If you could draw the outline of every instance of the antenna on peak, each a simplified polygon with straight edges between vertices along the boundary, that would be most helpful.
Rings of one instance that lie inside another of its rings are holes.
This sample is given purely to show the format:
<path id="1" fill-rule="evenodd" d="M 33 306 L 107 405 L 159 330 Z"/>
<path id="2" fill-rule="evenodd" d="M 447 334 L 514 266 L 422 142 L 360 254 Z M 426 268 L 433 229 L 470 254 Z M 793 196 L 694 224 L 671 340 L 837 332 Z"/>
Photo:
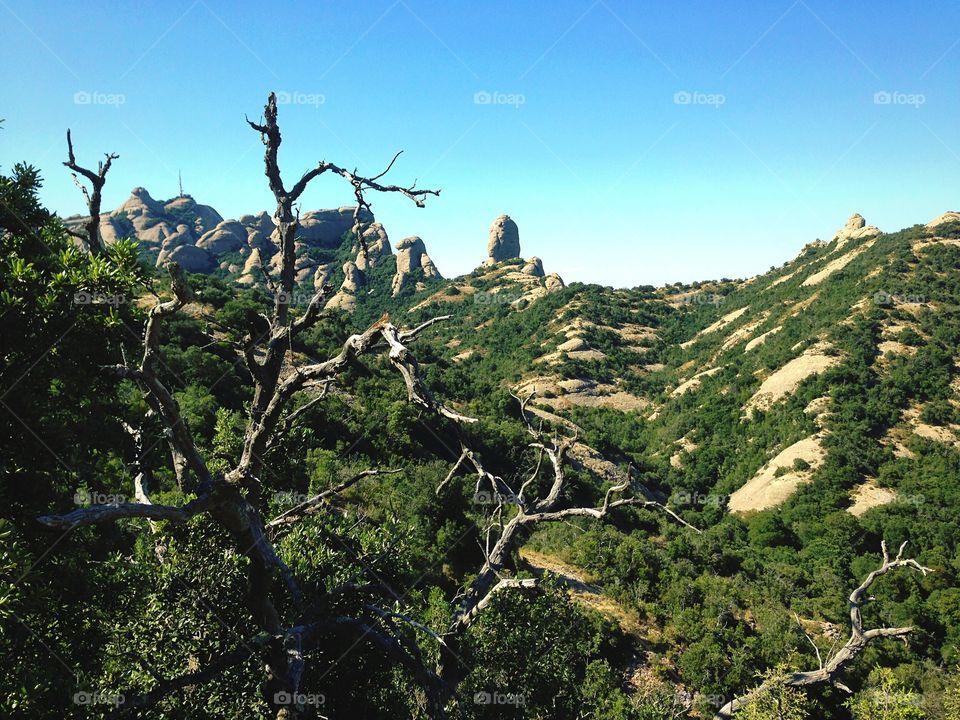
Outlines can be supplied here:
<path id="1" fill-rule="evenodd" d="M 182 174 L 180 170 L 178 170 L 179 193 L 179 197 L 184 197 L 184 195 L 182 183 Z"/>

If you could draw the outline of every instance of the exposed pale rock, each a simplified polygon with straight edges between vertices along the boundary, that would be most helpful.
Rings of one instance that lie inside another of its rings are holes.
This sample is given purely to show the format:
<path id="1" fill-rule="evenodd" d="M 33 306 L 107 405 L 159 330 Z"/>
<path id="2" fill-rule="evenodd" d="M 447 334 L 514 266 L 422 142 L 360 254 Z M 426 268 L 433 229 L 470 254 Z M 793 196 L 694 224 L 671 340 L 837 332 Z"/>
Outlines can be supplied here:
<path id="1" fill-rule="evenodd" d="M 193 245 L 188 244 L 178 246 L 171 251 L 168 258 L 168 261 L 178 262 L 185 271 L 195 273 L 210 273 L 216 266 L 216 261 L 207 251 Z"/>
<path id="2" fill-rule="evenodd" d="M 551 292 L 562 289 L 566 286 L 561 277 L 556 272 L 545 276 L 545 287 L 548 292 Z"/>
<path id="3" fill-rule="evenodd" d="M 424 253 L 421 257 L 421 267 L 426 278 L 442 278 L 438 270 L 430 257 Z"/>
<path id="4" fill-rule="evenodd" d="M 111 244 L 115 242 L 122 237 L 118 232 L 108 214 L 102 214 L 100 217 L 99 232 L 104 243 Z"/>
<path id="5" fill-rule="evenodd" d="M 112 217 L 124 215 L 133 223 L 135 228 L 139 231 L 146 220 L 164 215 L 164 207 L 151 197 L 144 187 L 135 187 L 131 192 L 130 196 L 124 203 L 111 213 Z"/>
<path id="6" fill-rule="evenodd" d="M 875 479 L 871 478 L 853 489 L 850 494 L 853 504 L 847 508 L 847 512 L 856 517 L 860 517 L 872 508 L 895 502 L 898 494 L 892 489 L 880 487 Z"/>
<path id="7" fill-rule="evenodd" d="M 167 202 L 164 206 L 165 211 L 178 217 L 182 217 L 186 214 L 192 214 L 195 218 L 194 231 L 198 236 L 214 228 L 223 221 L 222 217 L 212 206 L 197 204 L 191 195 L 184 195 Z"/>
<path id="8" fill-rule="evenodd" d="M 360 270 L 365 272 L 369 267 L 374 267 L 381 257 L 392 255 L 391 248 L 387 234 L 381 223 L 374 222 L 364 230 L 362 236 L 366 249 L 366 254 L 362 253 L 362 248 L 357 247 L 356 265 Z"/>
<path id="9" fill-rule="evenodd" d="M 520 257 L 520 246 L 518 225 L 507 215 L 500 215 L 492 224 L 489 232 L 488 247 L 488 263 L 494 263 Z"/>
<path id="10" fill-rule="evenodd" d="M 543 277 L 545 275 L 541 259 L 539 257 L 535 256 L 528 259 L 522 270 L 522 273 L 536 277 Z"/>
<path id="11" fill-rule="evenodd" d="M 343 207 L 336 209 L 308 211 L 300 217 L 300 227 L 298 231 L 298 238 L 312 246 L 317 246 L 331 249 L 339 247 L 345 233 L 352 229 L 354 223 L 353 216 L 355 207 Z M 360 218 L 363 223 L 369 223 L 373 221 L 373 216 L 368 210 L 360 213 Z"/>
<path id="12" fill-rule="evenodd" d="M 851 240 L 856 240 L 875 235 L 880 234 L 881 231 L 876 226 L 867 226 L 864 217 L 855 212 L 848 220 L 844 227 L 839 230 L 835 236 L 839 247 Z"/>
<path id="13" fill-rule="evenodd" d="M 782 329 L 782 326 L 775 326 L 775 327 L 751 340 L 744 346 L 744 352 L 746 353 L 765 343 L 768 338 L 777 333 Z"/>
<path id="14" fill-rule="evenodd" d="M 788 498 L 803 484 L 810 481 L 812 474 L 823 462 L 825 454 L 818 436 L 811 436 L 793 444 L 782 451 L 766 465 L 758 471 L 755 476 L 730 496 L 728 506 L 729 512 L 741 512 L 767 509 L 776 506 Z M 807 469 L 798 469 L 795 465 L 796 460 L 803 460 Z"/>
<path id="15" fill-rule="evenodd" d="M 827 263 L 817 272 L 807 277 L 801 285 L 805 287 L 817 285 L 827 278 L 842 269 L 847 265 L 872 246 L 879 231 L 858 236 L 858 239 L 870 238 L 852 248 L 852 249 Z"/>
<path id="16" fill-rule="evenodd" d="M 250 253 L 245 262 L 243 269 L 243 274 L 251 273 L 261 266 L 261 254 L 259 249 L 255 248 Z"/>
<path id="17" fill-rule="evenodd" d="M 178 247 L 193 244 L 193 234 L 190 228 L 185 224 L 180 224 L 174 233 L 164 239 L 156 263 L 156 267 L 164 267 L 169 260 L 172 252 Z"/>
<path id="18" fill-rule="evenodd" d="M 137 238 L 142 242 L 149 245 L 162 245 L 165 239 L 174 234 L 177 230 L 165 221 L 155 222 L 151 219 L 146 222 L 142 228 L 137 229 Z"/>
<path id="19" fill-rule="evenodd" d="M 363 274 L 352 261 L 348 261 L 343 265 L 344 280 L 339 291 L 329 300 L 326 306 L 329 309 L 336 309 L 351 313 L 356 308 L 356 294 L 365 281 Z"/>
<path id="20" fill-rule="evenodd" d="M 214 228 L 199 238 L 196 243 L 197 247 L 201 248 L 215 255 L 236 251 L 247 245 L 247 230 L 240 222 L 233 220 L 227 220 L 220 223 Z"/>
<path id="21" fill-rule="evenodd" d="M 929 222 L 926 226 L 927 228 L 931 228 L 951 222 L 960 222 L 960 212 L 954 211 L 948 211 Z"/>
<path id="22" fill-rule="evenodd" d="M 313 284 L 315 289 L 318 290 L 328 281 L 333 272 L 334 264 L 332 263 L 326 263 L 328 264 L 319 265 L 314 274 Z"/>
<path id="23" fill-rule="evenodd" d="M 748 417 L 752 417 L 754 408 L 765 409 L 794 392 L 801 382 L 813 375 L 822 373 L 840 363 L 841 357 L 828 354 L 829 346 L 816 344 L 788 362 L 782 367 L 768 376 L 747 403 L 745 407 Z"/>
<path id="24" fill-rule="evenodd" d="M 417 270 L 421 270 L 425 277 L 441 277 L 434 264 L 427 254 L 425 246 L 421 238 L 417 236 L 410 236 L 399 241 L 396 246 L 396 273 L 393 278 L 391 292 L 395 296 L 401 292 L 409 275 Z"/>
<path id="25" fill-rule="evenodd" d="M 276 226 L 268 213 L 262 212 L 255 215 L 242 215 L 239 221 L 246 231 L 246 244 L 251 247 L 259 248 L 265 256 L 272 256 L 279 250 L 272 239 Z"/>

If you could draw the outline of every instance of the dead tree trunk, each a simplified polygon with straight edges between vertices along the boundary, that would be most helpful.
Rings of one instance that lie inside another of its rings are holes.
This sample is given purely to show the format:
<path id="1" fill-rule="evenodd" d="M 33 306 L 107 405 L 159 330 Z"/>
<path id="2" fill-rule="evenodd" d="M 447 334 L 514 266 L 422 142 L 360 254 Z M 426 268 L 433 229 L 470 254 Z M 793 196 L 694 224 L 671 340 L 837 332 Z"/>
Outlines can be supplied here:
<path id="1" fill-rule="evenodd" d="M 83 240 L 86 244 L 90 253 L 95 255 L 100 254 L 106 249 L 102 241 L 99 230 L 102 195 L 102 191 L 113 160 L 118 158 L 118 154 L 110 153 L 105 154 L 106 160 L 100 163 L 96 172 L 77 164 L 69 128 L 67 132 L 68 160 L 62 163 L 72 171 L 74 182 L 83 194 L 87 205 L 89 215 L 85 227 L 85 236 L 71 232 L 75 236 Z M 88 190 L 81 182 L 78 175 L 85 177 L 90 183 L 92 188 Z"/>

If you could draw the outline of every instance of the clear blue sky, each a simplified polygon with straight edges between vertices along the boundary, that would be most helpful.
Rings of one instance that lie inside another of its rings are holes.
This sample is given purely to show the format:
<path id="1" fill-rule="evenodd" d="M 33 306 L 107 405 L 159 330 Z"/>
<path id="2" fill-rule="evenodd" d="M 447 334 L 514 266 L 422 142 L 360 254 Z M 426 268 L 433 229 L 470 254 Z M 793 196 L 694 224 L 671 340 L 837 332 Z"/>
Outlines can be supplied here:
<path id="1" fill-rule="evenodd" d="M 444 275 L 466 273 L 484 259 L 488 224 L 502 212 L 517 219 L 524 256 L 536 255 L 565 278 L 621 286 L 755 274 L 794 256 L 805 242 L 831 236 L 855 210 L 886 231 L 926 221 L 960 204 L 960 5 L 954 0 L 872 1 L 780 0 L 718 2 L 598 0 L 460 2 L 432 0 L 261 2 L 214 0 L 43 2 L 0 1 L 0 118 L 0 166 L 26 159 L 42 169 L 46 181 L 42 199 L 64 216 L 82 210 L 81 198 L 63 166 L 66 127 L 72 127 L 80 161 L 92 164 L 104 150 L 120 153 L 105 193 L 105 208 L 117 207 L 137 184 L 159 199 L 175 196 L 179 169 L 187 192 L 229 217 L 273 207 L 262 171 L 260 138 L 244 124 L 244 113 L 257 118 L 269 90 L 289 93 L 293 103 L 281 107 L 282 165 L 289 183 L 322 158 L 377 173 L 397 148 L 406 150 L 391 177 L 444 191 L 421 211 L 397 198 L 381 198 L 373 206 L 393 241 L 418 233 Z M 303 209 L 348 204 L 352 195 L 344 184 L 324 179 L 304 195 Z M 474 102 L 485 91 L 493 102 Z"/>

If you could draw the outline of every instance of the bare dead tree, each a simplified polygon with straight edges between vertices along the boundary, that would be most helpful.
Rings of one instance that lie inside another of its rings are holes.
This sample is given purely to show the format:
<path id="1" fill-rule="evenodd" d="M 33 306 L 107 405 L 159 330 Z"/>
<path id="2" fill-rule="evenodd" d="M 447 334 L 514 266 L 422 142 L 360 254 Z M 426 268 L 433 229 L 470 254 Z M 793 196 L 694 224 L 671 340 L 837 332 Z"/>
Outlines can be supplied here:
<path id="1" fill-rule="evenodd" d="M 454 466 L 438 488 L 445 486 L 461 467 L 469 463 L 476 474 L 475 497 L 494 506 L 484 536 L 483 565 L 465 591 L 444 634 L 437 670 L 447 692 L 453 691 L 469 669 L 459 655 L 463 637 L 473 622 L 499 592 L 511 589 L 535 587 L 536 579 L 512 577 L 507 572 L 507 562 L 527 532 L 540 523 L 560 521 L 577 517 L 605 520 L 617 508 L 638 507 L 662 511 L 693 531 L 700 533 L 656 499 L 648 489 L 630 478 L 629 473 L 618 483 L 607 489 L 601 505 L 596 507 L 565 506 L 564 491 L 567 486 L 566 464 L 568 452 L 577 440 L 576 435 L 559 438 L 544 432 L 542 422 L 535 427 L 526 407 L 533 397 L 532 393 L 525 398 L 513 396 L 519 404 L 521 418 L 532 440 L 528 446 L 536 452 L 537 460 L 531 473 L 515 492 L 503 479 L 486 471 L 475 453 L 462 438 L 462 451 Z M 549 462 L 547 477 L 541 478 L 544 456 Z M 544 478 L 548 483 L 545 495 L 538 492 Z M 635 494 L 626 497 L 620 496 L 627 491 Z"/>
<path id="2" fill-rule="evenodd" d="M 900 546 L 896 556 L 891 559 L 885 540 L 881 544 L 882 561 L 880 566 L 868 574 L 858 587 L 851 592 L 848 599 L 850 623 L 850 636 L 846 643 L 823 661 L 818 649 L 817 653 L 819 668 L 812 670 L 792 673 L 782 677 L 771 678 L 744 696 L 731 700 L 715 714 L 715 720 L 727 720 L 773 683 L 780 683 L 788 687 L 801 688 L 819 684 L 831 684 L 849 693 L 849 689 L 836 678 L 872 641 L 887 638 L 905 638 L 913 631 L 913 627 L 882 628 L 864 629 L 861 610 L 864 603 L 871 599 L 867 594 L 872 586 L 880 577 L 897 568 L 905 567 L 925 575 L 933 569 L 920 565 L 914 558 L 903 558 L 906 541 Z"/>
<path id="3" fill-rule="evenodd" d="M 102 253 L 105 249 L 99 230 L 102 195 L 102 190 L 113 161 L 120 156 L 114 153 L 105 153 L 105 161 L 99 163 L 97 172 L 79 165 L 76 161 L 70 129 L 67 129 L 68 160 L 62 164 L 70 169 L 75 183 L 84 195 L 89 215 L 84 227 L 85 236 L 72 231 L 71 234 L 85 241 L 90 253 L 95 255 Z M 79 174 L 89 181 L 91 186 L 90 190 L 80 181 Z"/>
<path id="4" fill-rule="evenodd" d="M 281 261 L 278 280 L 266 275 L 274 296 L 273 310 L 262 335 L 246 337 L 237 349 L 253 380 L 254 390 L 239 462 L 224 474 L 212 474 L 181 414 L 179 405 L 160 377 L 160 332 L 163 321 L 192 301 L 184 274 L 176 263 L 167 264 L 173 296 L 150 309 L 143 337 L 143 354 L 136 368 L 123 363 L 105 369 L 116 377 L 137 383 L 150 409 L 162 423 L 178 485 L 195 499 L 179 507 L 151 503 L 144 473 L 138 471 L 134 484 L 137 502 L 82 508 L 64 515 L 40 517 L 39 521 L 51 527 L 69 529 L 89 524 L 133 518 L 182 523 L 204 513 L 227 531 L 239 552 L 248 558 L 248 607 L 262 632 L 242 649 L 209 662 L 207 666 L 183 676 L 159 681 L 151 692 L 136 698 L 131 706 L 149 706 L 188 685 L 208 680 L 250 656 L 250 647 L 261 655 L 267 672 L 260 691 L 278 719 L 296 717 L 299 709 L 275 701 L 277 693 L 296 694 L 303 671 L 304 654 L 330 625 L 358 631 L 398 659 L 425 687 L 432 717 L 443 717 L 437 678 L 423 663 L 418 650 L 396 632 L 397 617 L 368 604 L 365 617 L 310 620 L 325 598 L 304 598 L 294 576 L 272 545 L 262 513 L 264 455 L 279 430 L 286 429 L 299 412 L 287 410 L 296 394 L 313 387 L 330 385 L 356 357 L 382 350 L 404 380 L 410 401 L 425 410 L 457 422 L 474 422 L 435 399 L 421 379 L 418 364 L 406 345 L 431 323 L 407 331 L 395 327 L 387 314 L 364 331 L 347 337 L 338 353 L 324 361 L 298 367 L 293 363 L 292 338 L 316 324 L 328 287 L 317 292 L 299 318 L 290 316 L 295 280 L 295 241 L 299 224 L 294 207 L 311 180 L 329 171 L 346 179 L 353 188 L 359 207 L 370 209 L 364 193 L 370 191 L 399 193 L 423 208 L 425 198 L 440 191 L 380 183 L 386 171 L 369 178 L 322 161 L 287 190 L 277 161 L 281 139 L 275 95 L 270 93 L 261 123 L 247 122 L 260 134 L 265 147 L 265 173 L 277 204 L 274 218 L 278 225 Z M 96 173 L 77 165 L 68 131 L 69 168 L 92 182 L 92 193 L 82 187 L 91 216 L 86 228 L 92 252 L 102 251 L 99 235 L 100 194 L 114 155 L 109 155 Z M 322 495 L 277 522 L 284 522 L 308 515 L 327 496 Z M 281 609 L 288 598 L 296 616 L 286 620 Z M 355 480 L 332 489 L 331 494 L 344 490 Z M 371 470 L 359 477 L 388 471 Z"/>

